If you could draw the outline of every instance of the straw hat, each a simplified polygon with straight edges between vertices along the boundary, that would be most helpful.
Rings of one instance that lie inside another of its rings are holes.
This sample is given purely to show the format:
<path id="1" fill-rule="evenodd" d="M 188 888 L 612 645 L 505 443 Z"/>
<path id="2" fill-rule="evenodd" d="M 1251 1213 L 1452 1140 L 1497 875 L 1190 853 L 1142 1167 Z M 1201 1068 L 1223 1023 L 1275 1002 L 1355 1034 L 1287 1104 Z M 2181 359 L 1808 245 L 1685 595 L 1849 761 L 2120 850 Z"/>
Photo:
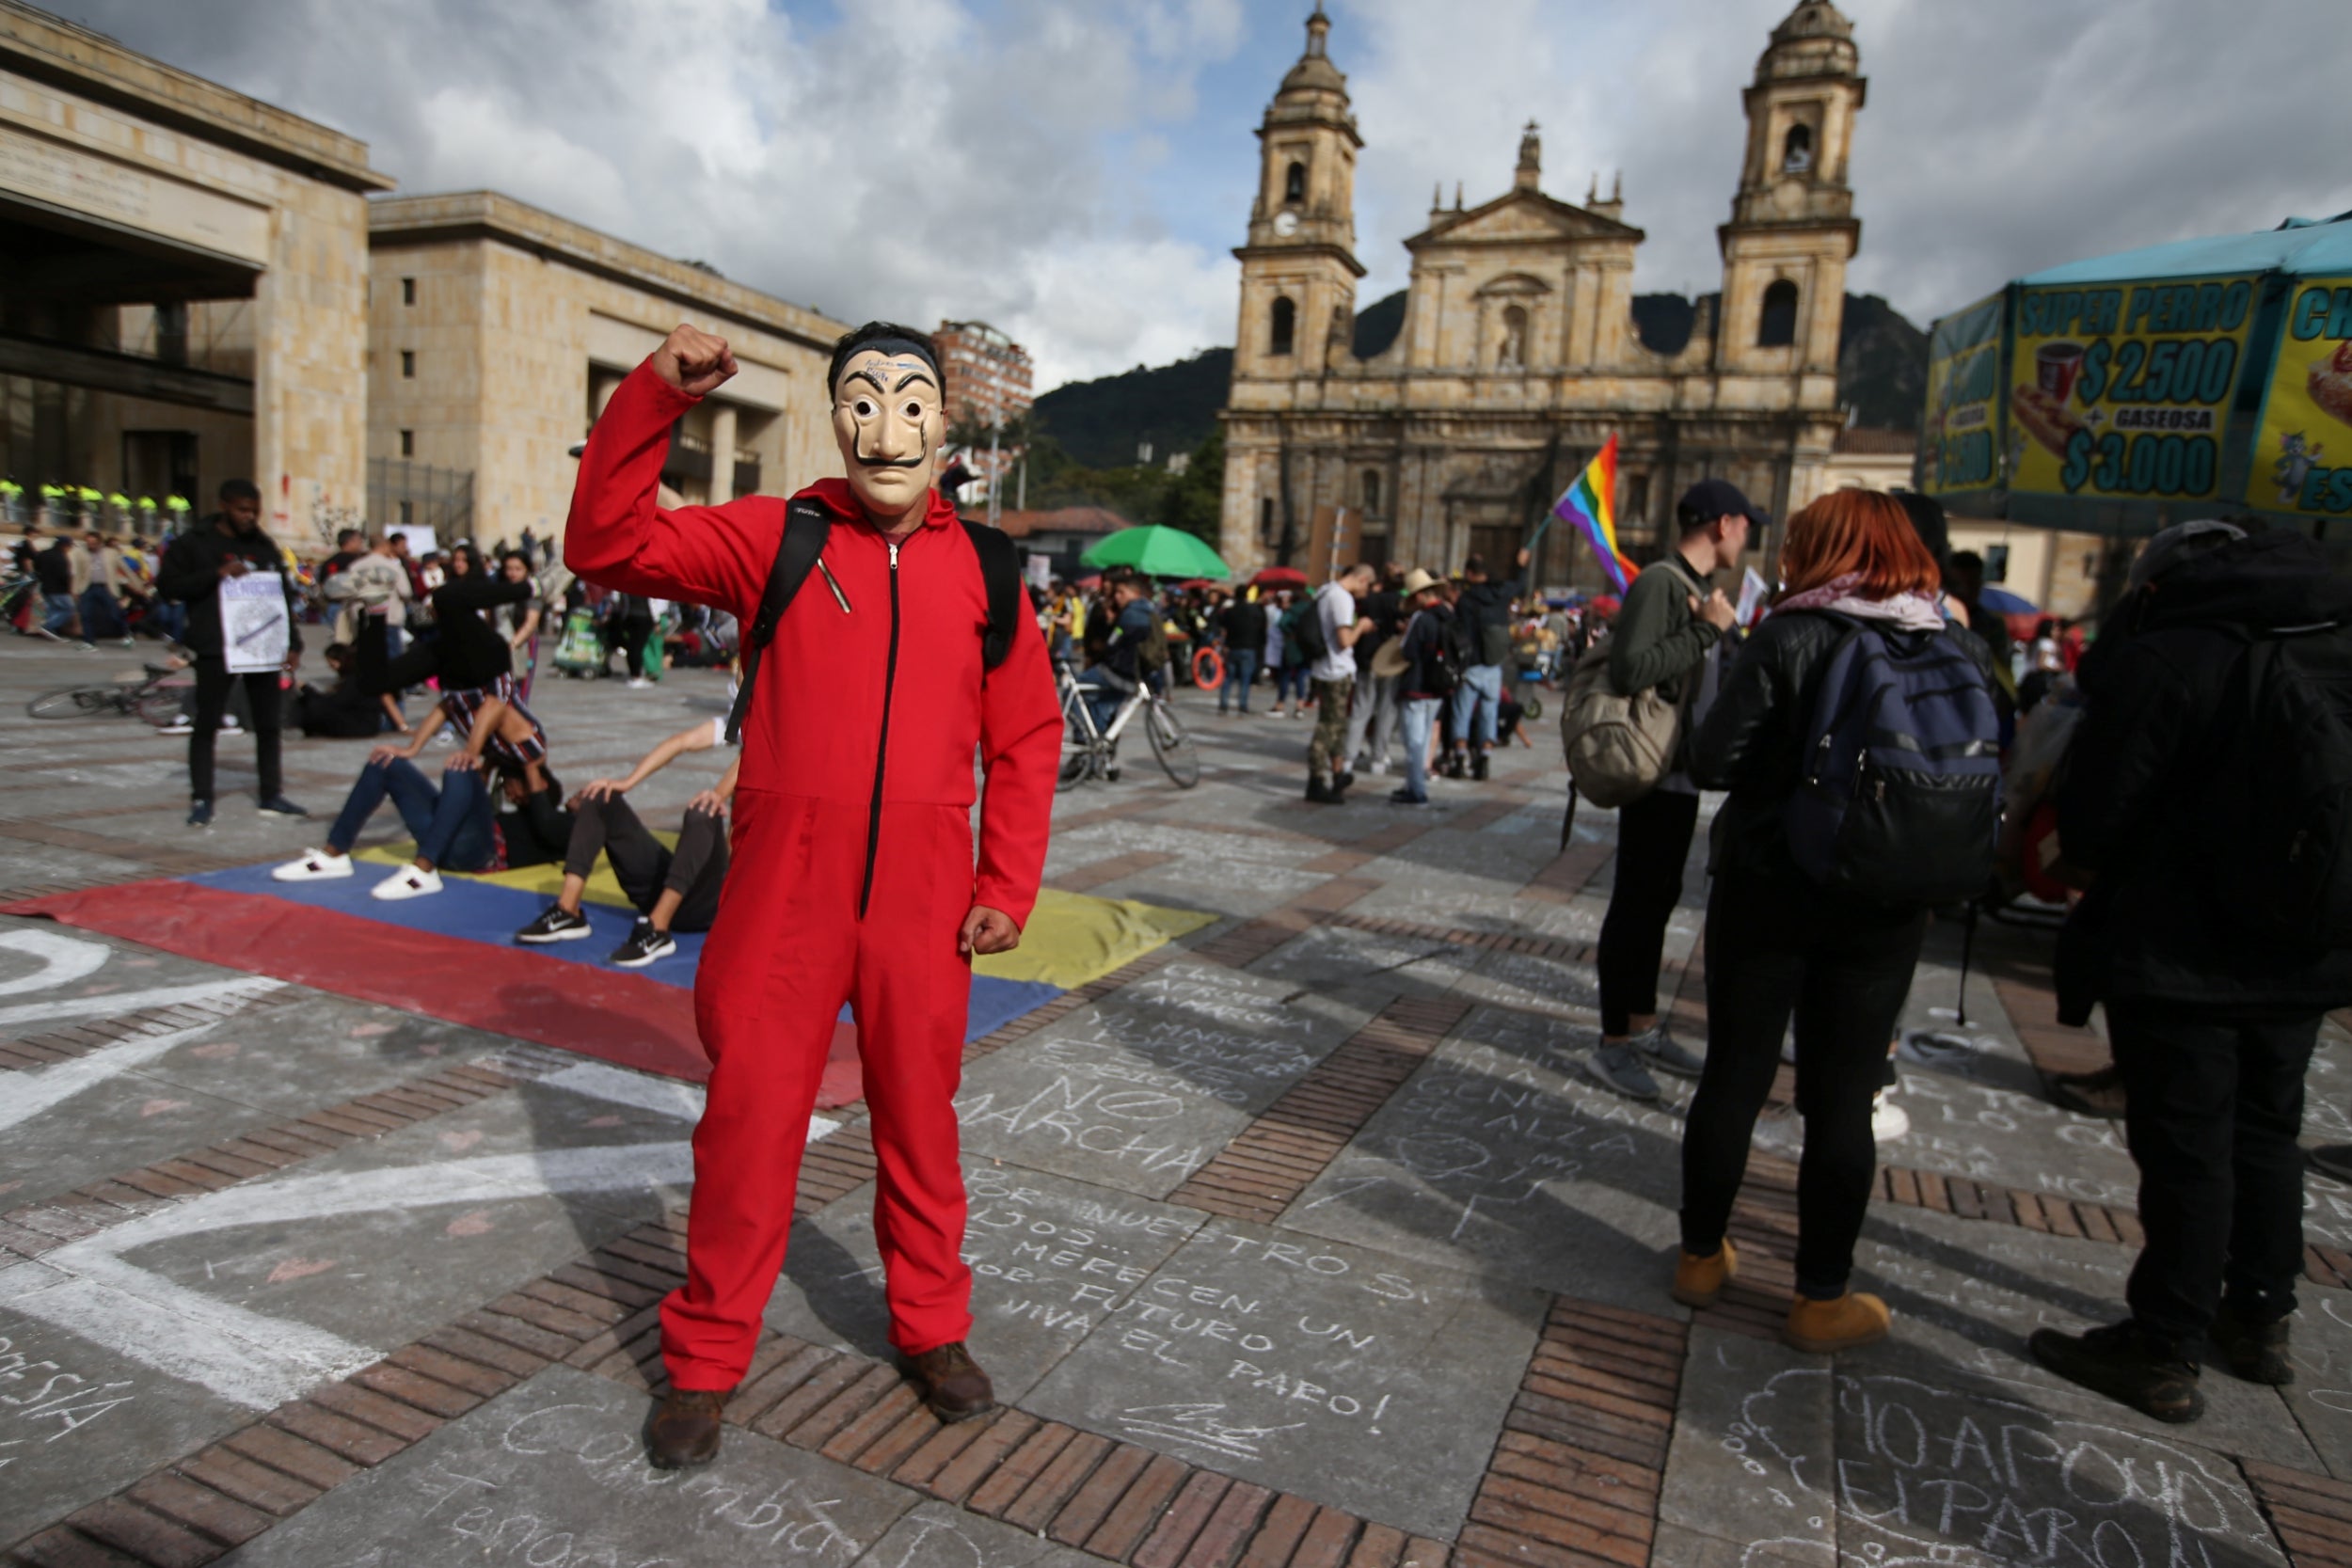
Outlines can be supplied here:
<path id="1" fill-rule="evenodd" d="M 1403 592 L 1406 598 L 1439 585 L 1437 578 L 1424 569 L 1414 568 L 1406 573 L 1403 585 Z"/>
<path id="2" fill-rule="evenodd" d="M 1407 668 L 1407 661 L 1403 652 L 1401 637 L 1392 637 L 1384 641 L 1374 656 L 1371 671 L 1375 677 L 1385 679 L 1394 678 L 1404 673 Z"/>

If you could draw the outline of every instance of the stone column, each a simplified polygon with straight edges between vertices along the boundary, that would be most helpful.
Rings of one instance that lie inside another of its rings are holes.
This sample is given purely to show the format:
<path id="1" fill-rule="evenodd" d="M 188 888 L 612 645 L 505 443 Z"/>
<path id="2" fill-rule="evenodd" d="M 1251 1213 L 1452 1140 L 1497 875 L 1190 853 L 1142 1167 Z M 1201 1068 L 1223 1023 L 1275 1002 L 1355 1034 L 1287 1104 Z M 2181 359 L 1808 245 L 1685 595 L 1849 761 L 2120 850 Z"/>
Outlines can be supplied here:
<path id="1" fill-rule="evenodd" d="M 711 404 L 712 416 L 710 444 L 713 469 L 708 490 L 710 504 L 717 505 L 734 499 L 735 455 L 737 437 L 737 410 L 731 404 L 714 401 Z"/>

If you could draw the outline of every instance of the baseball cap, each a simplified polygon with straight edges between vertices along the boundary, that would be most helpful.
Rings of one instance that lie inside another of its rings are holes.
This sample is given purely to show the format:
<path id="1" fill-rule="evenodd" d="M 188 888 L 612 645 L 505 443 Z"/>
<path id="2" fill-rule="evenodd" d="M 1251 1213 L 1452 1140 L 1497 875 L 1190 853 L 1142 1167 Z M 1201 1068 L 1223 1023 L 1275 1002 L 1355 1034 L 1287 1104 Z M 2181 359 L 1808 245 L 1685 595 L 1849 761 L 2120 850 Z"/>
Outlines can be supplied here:
<path id="1" fill-rule="evenodd" d="M 1726 515 L 1745 515 L 1754 528 L 1769 528 L 1772 520 L 1769 515 L 1754 506 L 1738 487 L 1724 480 L 1709 478 L 1701 480 L 1686 490 L 1677 505 L 1677 516 L 1694 516 L 1705 521 Z"/>

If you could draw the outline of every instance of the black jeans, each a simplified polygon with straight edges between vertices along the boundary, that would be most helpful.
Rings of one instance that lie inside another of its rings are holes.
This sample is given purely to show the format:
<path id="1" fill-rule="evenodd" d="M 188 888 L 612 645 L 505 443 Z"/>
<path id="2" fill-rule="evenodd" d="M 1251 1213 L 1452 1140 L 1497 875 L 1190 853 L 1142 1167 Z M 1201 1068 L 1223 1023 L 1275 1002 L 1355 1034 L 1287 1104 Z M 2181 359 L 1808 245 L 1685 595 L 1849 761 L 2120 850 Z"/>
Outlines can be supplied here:
<path id="1" fill-rule="evenodd" d="M 1705 937 L 1709 1037 L 1704 1069 L 1689 1109 L 1683 1141 L 1682 1246 L 1695 1255 L 1710 1255 L 1720 1246 L 1743 1176 L 1756 1121 L 1770 1094 L 1792 1009 L 1797 1039 L 1797 1105 L 1805 1125 L 1798 1188 L 1800 1231 L 1795 1262 L 1800 1294 L 1832 1300 L 1845 1290 L 1876 1169 L 1870 1103 L 1883 1079 L 1886 1047 L 1909 990 L 1926 929 L 1927 912 L 1894 910 L 1830 896 L 1799 879 L 1764 879 L 1735 874 L 1717 877 L 1709 900 Z"/>
<path id="2" fill-rule="evenodd" d="M 257 757 L 259 800 L 266 802 L 281 795 L 280 724 L 282 706 L 278 671 L 231 674 L 220 655 L 199 655 L 196 664 L 196 704 L 188 759 L 192 800 L 206 801 L 214 800 L 215 735 L 229 703 L 232 685 L 244 682 Z"/>
<path id="3" fill-rule="evenodd" d="M 623 892 L 641 912 L 650 913 L 662 890 L 675 890 L 682 899 L 669 929 L 689 933 L 707 930 L 715 919 L 727 867 L 728 847 L 723 816 L 697 810 L 687 811 L 675 852 L 654 836 L 622 797 L 612 795 L 580 800 L 564 869 L 567 875 L 588 876 L 600 850 L 608 856 Z"/>
<path id="4" fill-rule="evenodd" d="M 649 619 L 626 619 L 617 624 L 617 638 L 624 659 L 624 674 L 630 678 L 642 678 L 645 673 L 644 656 L 655 628 L 655 623 Z"/>
<path id="5" fill-rule="evenodd" d="M 1697 796 L 1655 789 L 1619 809 L 1619 835 L 1612 896 L 1599 937 L 1597 957 L 1603 1034 L 1618 1037 L 1629 1033 L 1629 1016 L 1658 1013 L 1657 985 L 1666 927 L 1680 895 L 1699 803 Z"/>
<path id="6" fill-rule="evenodd" d="M 2126 1091 L 2126 1140 L 2140 1175 L 2138 1209 L 2146 1242 L 2129 1278 L 2126 1296 L 2137 1323 L 2193 1358 L 2223 1297 L 2256 1323 L 2274 1321 L 2292 1313 L 2302 1262 L 2303 1161 L 2296 1142 L 2302 1123 L 2305 1078 L 2321 1020 L 2318 1015 L 2264 1020 L 2209 1015 L 2161 1004 L 2110 1004 L 2106 1012 L 2114 1056 Z"/>

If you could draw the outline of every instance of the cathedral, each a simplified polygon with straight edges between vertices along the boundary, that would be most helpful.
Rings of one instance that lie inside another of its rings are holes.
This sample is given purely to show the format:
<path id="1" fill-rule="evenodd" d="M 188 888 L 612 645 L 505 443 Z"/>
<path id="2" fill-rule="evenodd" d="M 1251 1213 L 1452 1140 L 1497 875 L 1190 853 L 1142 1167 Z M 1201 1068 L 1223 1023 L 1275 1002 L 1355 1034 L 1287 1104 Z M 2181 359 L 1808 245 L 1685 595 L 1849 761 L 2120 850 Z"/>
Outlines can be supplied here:
<path id="1" fill-rule="evenodd" d="M 1728 478 L 1777 518 L 1814 498 L 1842 420 L 1836 378 L 1846 268 L 1860 238 L 1847 177 L 1853 118 L 1866 95 L 1851 23 L 1829 0 L 1803 0 L 1772 32 L 1743 98 L 1749 133 L 1729 221 L 1719 227 L 1723 286 L 1679 351 L 1661 354 L 1637 337 L 1632 311 L 1634 253 L 1645 233 L 1625 220 L 1621 190 L 1567 202 L 1543 191 L 1537 128 L 1526 130 L 1510 190 L 1480 205 L 1432 206 L 1424 230 L 1404 242 L 1411 265 L 1402 328 L 1369 358 L 1356 356 L 1354 178 L 1361 139 L 1320 3 L 1308 22 L 1306 52 L 1284 77 L 1261 123 L 1261 180 L 1243 246 L 1238 329 L 1228 404 L 1220 549 L 1240 576 L 1275 563 L 1320 574 L 1358 558 L 1454 570 L 1471 551 L 1506 562 L 1612 433 L 1619 436 L 1618 533 L 1637 561 L 1653 556 L 1681 489 L 1703 476 Z M 1530 580 L 1549 587 L 1600 581 L 1589 549 L 1563 527 L 1540 539 Z"/>

